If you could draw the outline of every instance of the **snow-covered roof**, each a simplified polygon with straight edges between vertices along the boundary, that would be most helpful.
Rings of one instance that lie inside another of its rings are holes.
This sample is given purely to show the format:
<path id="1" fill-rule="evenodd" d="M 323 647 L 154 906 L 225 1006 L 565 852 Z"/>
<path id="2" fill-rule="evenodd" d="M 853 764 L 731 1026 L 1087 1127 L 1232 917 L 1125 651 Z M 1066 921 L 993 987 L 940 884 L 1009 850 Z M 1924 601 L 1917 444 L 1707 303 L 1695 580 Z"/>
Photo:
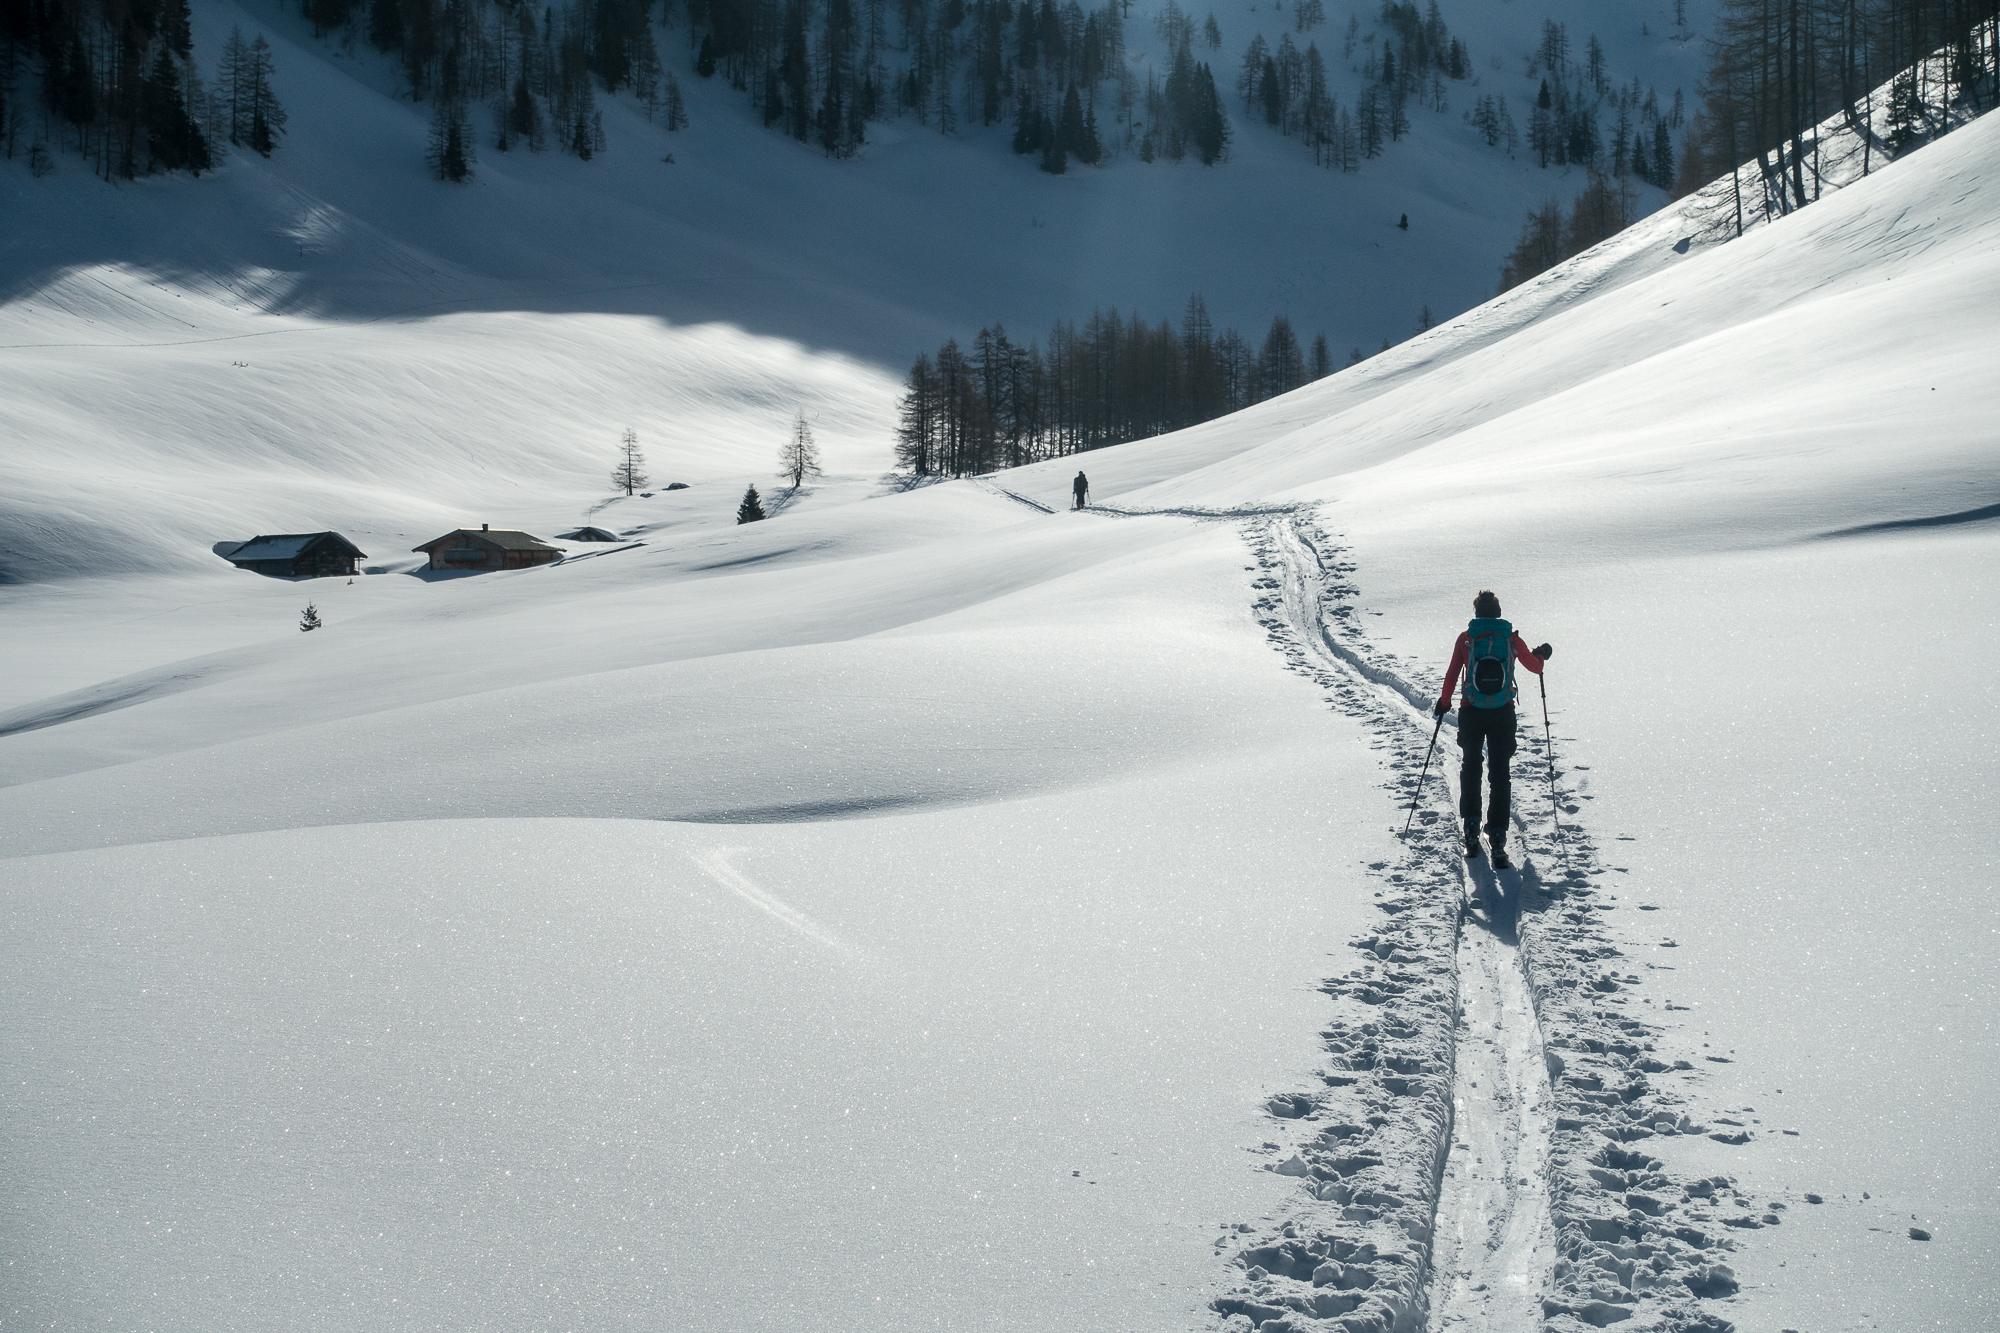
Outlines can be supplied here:
<path id="1" fill-rule="evenodd" d="M 593 526 L 585 526 L 571 532 L 560 534 L 558 539 L 593 542 L 613 542 L 621 540 L 616 534 L 604 529 Z"/>
<path id="2" fill-rule="evenodd" d="M 460 529 L 413 548 L 412 551 L 426 551 L 449 542 L 454 542 L 460 545 L 483 544 L 506 550 L 560 550 L 520 530 L 488 529 L 475 530 Z"/>
<path id="3" fill-rule="evenodd" d="M 295 558 L 320 534 L 258 536 L 236 548 L 228 557 L 233 560 L 279 560 Z"/>
<path id="4" fill-rule="evenodd" d="M 337 533 L 328 531 L 319 533 L 258 535 L 226 552 L 216 551 L 233 562 L 286 560 L 295 558 L 323 539 L 331 538 L 365 559 L 365 555 Z"/>

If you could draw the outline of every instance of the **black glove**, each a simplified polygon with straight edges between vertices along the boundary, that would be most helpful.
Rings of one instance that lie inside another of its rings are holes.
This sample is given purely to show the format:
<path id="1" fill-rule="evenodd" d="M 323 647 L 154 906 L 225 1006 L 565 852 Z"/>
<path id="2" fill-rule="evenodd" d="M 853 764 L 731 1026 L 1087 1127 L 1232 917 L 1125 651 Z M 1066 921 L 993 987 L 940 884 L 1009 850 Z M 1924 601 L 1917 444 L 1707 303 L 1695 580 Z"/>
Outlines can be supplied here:
<path id="1" fill-rule="evenodd" d="M 1449 711 L 1449 706 L 1446 702 L 1440 701 L 1434 705 L 1433 711 L 1434 717 L 1441 718 Z"/>
<path id="2" fill-rule="evenodd" d="M 1545 643 L 1531 650 L 1535 656 L 1545 661 L 1552 657 L 1553 652 L 1552 645 Z"/>

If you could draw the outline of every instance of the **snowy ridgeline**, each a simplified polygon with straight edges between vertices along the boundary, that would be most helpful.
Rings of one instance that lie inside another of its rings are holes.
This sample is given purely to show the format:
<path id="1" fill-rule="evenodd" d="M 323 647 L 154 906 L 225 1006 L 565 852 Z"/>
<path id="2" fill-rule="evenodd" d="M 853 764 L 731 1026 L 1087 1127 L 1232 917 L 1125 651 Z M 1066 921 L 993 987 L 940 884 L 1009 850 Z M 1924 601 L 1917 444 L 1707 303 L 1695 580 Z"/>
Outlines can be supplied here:
<path id="1" fill-rule="evenodd" d="M 37 390 L 5 398 L 7 436 L 51 445 L 7 460 L 19 550 L 99 576 L 0 588 L 0 884 L 13 1032 L 2 1082 L 15 1224 L 3 1296 L 23 1320 L 163 1328 L 688 1323 L 719 1329 L 1348 1327 L 1391 1311 L 1477 1312 L 1474 1326 L 1822 1327 L 1872 1321 L 1977 1328 L 1989 1315 L 1991 1038 L 1977 1018 L 2000 999 L 1993 933 L 1985 812 L 2000 714 L 1978 684 L 1996 653 L 1993 410 L 2000 121 L 1987 117 L 1727 245 L 1691 244 L 1688 216 L 1668 213 L 1364 364 L 1214 422 L 1087 456 L 1095 512 L 1065 513 L 1076 459 L 901 491 L 880 482 L 890 377 L 768 338 L 605 315 L 478 314 L 366 325 L 231 311 L 231 289 L 97 270 L 6 306 L 8 359 Z M 1556 655 L 1547 678 L 1554 752 L 1525 743 L 1514 786 L 1528 896 L 1465 874 L 1450 844 L 1450 732 L 1418 790 L 1427 696 L 1478 586 Z M 354 535 L 373 560 L 467 523 L 641 535 L 589 559 L 472 577 L 281 581 L 228 569 L 207 542 L 376 512 L 401 523 Z M 814 382 L 827 471 L 764 523 L 732 522 L 746 480 L 769 486 L 798 404 L 771 381 Z M 629 424 L 665 492 L 604 502 L 605 473 Z M 677 412 L 647 418 L 624 386 L 644 376 Z M 1287 531 L 1325 539 L 1310 563 L 1276 545 Z"/>

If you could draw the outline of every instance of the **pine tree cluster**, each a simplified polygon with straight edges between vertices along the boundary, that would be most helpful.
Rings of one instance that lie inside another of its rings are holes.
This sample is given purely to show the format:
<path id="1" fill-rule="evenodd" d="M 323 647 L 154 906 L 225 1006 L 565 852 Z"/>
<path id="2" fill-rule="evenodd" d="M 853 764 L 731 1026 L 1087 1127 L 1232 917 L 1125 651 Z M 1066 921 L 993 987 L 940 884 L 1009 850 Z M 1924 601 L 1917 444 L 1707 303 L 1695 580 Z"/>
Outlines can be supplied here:
<path id="1" fill-rule="evenodd" d="M 914 363 L 900 404 L 896 447 L 898 465 L 922 475 L 967 476 L 1140 439 L 1207 421 L 1333 373 L 1332 358 L 1323 334 L 1303 347 L 1285 315 L 1276 316 L 1259 349 L 1232 328 L 1217 334 L 1202 297 L 1195 295 L 1188 302 L 1178 329 L 1167 319 L 1153 325 L 1137 314 L 1095 312 L 1081 329 L 1068 320 L 1054 325 L 1046 347 L 1014 343 L 1000 325 L 980 330 L 969 356 L 954 339 Z"/>
<path id="2" fill-rule="evenodd" d="M 283 132 L 288 117 L 272 91 L 273 62 L 268 42 L 262 33 L 246 44 L 240 28 L 233 28 L 224 46 L 211 101 L 219 127 L 233 144 L 249 148 L 268 158 Z"/>
<path id="3" fill-rule="evenodd" d="M 865 141 L 867 124 L 904 114 L 947 135 L 969 125 L 991 126 L 1013 118 L 1015 152 L 1037 157 L 1045 170 L 1060 174 L 1072 160 L 1093 164 L 1145 141 L 1140 157 L 1218 161 L 1226 152 L 1228 125 L 1209 70 L 1191 58 L 1196 26 L 1169 0 L 1162 22 L 1176 54 L 1166 86 L 1150 89 L 1145 122 L 1139 117 L 1140 90 L 1124 56 L 1126 0 L 1111 0 L 1088 13 L 1077 0 L 689 0 L 688 17 L 697 75 L 724 78 L 749 95 L 766 125 L 836 156 L 848 156 Z"/>
<path id="4" fill-rule="evenodd" d="M 1471 77 L 1471 59 L 1463 42 L 1449 32 L 1436 0 L 1421 15 L 1414 4 L 1387 0 L 1379 14 L 1388 31 L 1378 59 L 1372 32 L 1366 39 L 1369 50 L 1360 70 L 1367 81 L 1352 108 L 1343 108 L 1329 90 L 1327 65 L 1313 41 L 1301 52 L 1286 33 L 1273 48 L 1260 32 L 1250 41 L 1239 66 L 1237 89 L 1246 113 L 1311 147 L 1318 165 L 1350 172 L 1410 131 L 1408 108 L 1413 100 L 1441 113 L 1447 109 L 1446 80 L 1463 81 Z M 1323 8 L 1308 12 L 1295 4 L 1296 27 L 1306 33 L 1321 20 Z M 1350 59 L 1360 38 L 1358 18 L 1351 17 L 1341 57 Z"/>
<path id="5" fill-rule="evenodd" d="M 1188 32 L 1178 33 L 1168 77 L 1162 88 L 1149 73 L 1144 104 L 1147 128 L 1140 144 L 1140 160 L 1151 162 L 1157 156 L 1176 163 L 1191 152 L 1203 165 L 1212 165 L 1225 155 L 1230 135 L 1230 126 L 1209 65 L 1194 61 Z"/>
<path id="6" fill-rule="evenodd" d="M 1676 92 L 1671 110 L 1662 107 L 1656 93 L 1635 77 L 1628 86 L 1610 79 L 1601 41 L 1592 33 L 1582 60 L 1573 58 L 1571 41 L 1565 24 L 1547 21 L 1529 73 L 1541 75 L 1527 134 L 1529 149 L 1541 167 L 1574 165 L 1619 178 L 1630 176 L 1666 191 L 1674 184 L 1676 161 L 1670 132 L 1684 121 L 1683 98 Z M 1514 147 L 1511 118 L 1502 101 L 1497 114 L 1504 119 L 1510 153 Z M 1613 112 L 1617 116 L 1608 145 L 1604 139 L 1604 124 Z M 1496 142 L 1487 121 L 1478 124 L 1491 144 Z"/>
<path id="7" fill-rule="evenodd" d="M 270 86 L 270 51 L 260 35 L 254 51 L 234 51 L 225 58 L 226 101 L 211 98 L 195 65 L 188 0 L 0 0 L 0 149 L 9 158 L 25 151 L 37 177 L 53 169 L 55 152 L 72 151 L 84 157 L 107 180 L 182 169 L 198 175 L 221 159 L 221 139 L 260 146 L 267 155 L 284 119 Z M 32 100 L 22 92 L 22 72 L 38 76 L 40 99 Z M 252 125 L 261 124 L 267 133 L 253 141 Z"/>
<path id="8" fill-rule="evenodd" d="M 302 9 L 319 35 L 350 30 L 395 59 L 411 99 L 433 104 L 428 160 L 437 178 L 460 182 L 470 177 L 482 138 L 497 151 L 559 149 L 589 161 L 608 146 L 596 94 L 629 91 L 649 117 L 675 131 L 687 125 L 686 105 L 676 77 L 663 67 L 654 35 L 654 0 L 571 0 L 561 5 L 510 4 L 497 0 L 302 0 Z M 673 20 L 673 0 L 666 0 L 659 18 Z"/>

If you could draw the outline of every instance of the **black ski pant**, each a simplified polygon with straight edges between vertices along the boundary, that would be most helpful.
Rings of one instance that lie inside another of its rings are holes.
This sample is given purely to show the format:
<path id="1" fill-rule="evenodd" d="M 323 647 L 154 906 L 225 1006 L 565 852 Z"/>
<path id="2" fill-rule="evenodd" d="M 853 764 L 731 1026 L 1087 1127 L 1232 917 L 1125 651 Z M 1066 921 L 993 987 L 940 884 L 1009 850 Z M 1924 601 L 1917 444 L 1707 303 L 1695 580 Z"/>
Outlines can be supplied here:
<path id="1" fill-rule="evenodd" d="M 1481 785 L 1482 751 L 1485 757 L 1490 795 L 1487 805 L 1485 828 L 1495 842 L 1504 839 L 1510 811 L 1510 760 L 1516 749 L 1516 714 L 1512 704 L 1491 709 L 1462 704 L 1458 711 L 1458 743 L 1462 749 L 1460 813 L 1465 820 L 1476 825 L 1482 814 Z"/>

